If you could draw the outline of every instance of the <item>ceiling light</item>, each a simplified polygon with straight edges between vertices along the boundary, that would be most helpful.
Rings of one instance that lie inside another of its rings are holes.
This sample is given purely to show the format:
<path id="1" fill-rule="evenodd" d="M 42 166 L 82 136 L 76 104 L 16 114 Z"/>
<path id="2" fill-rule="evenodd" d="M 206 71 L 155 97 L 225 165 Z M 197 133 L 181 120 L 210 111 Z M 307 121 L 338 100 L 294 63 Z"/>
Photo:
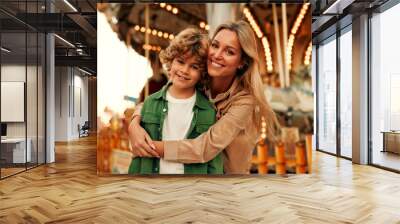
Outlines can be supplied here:
<path id="1" fill-rule="evenodd" d="M 79 42 L 75 42 L 75 46 L 79 48 L 83 48 L 85 46 L 83 44 Z"/>
<path id="2" fill-rule="evenodd" d="M 1 51 L 3 51 L 7 53 L 10 53 L 12 51 L 4 47 L 1 47 L 1 49 L 0 47 Z"/>
<path id="3" fill-rule="evenodd" d="M 85 70 L 78 67 L 78 71 L 79 70 L 84 73 L 90 76 L 92 75 L 92 74 Z"/>
<path id="4" fill-rule="evenodd" d="M 67 1 L 69 0 L 64 0 L 64 1 L 73 11 L 78 12 L 78 10 L 69 2 Z"/>
<path id="5" fill-rule="evenodd" d="M 53 35 L 59 39 L 59 40 L 63 41 L 63 42 L 71 47 L 75 48 L 75 45 L 74 45 L 65 39 L 60 36 L 56 34 Z"/>
<path id="6" fill-rule="evenodd" d="M 173 8 L 172 12 L 174 13 L 172 14 L 177 14 L 178 13 L 178 9 L 177 8 Z"/>
<path id="7" fill-rule="evenodd" d="M 342 14 L 344 9 L 350 5 L 355 1 L 353 0 L 338 0 L 336 1 L 335 1 L 326 9 L 321 13 L 325 15 L 328 14 Z"/>

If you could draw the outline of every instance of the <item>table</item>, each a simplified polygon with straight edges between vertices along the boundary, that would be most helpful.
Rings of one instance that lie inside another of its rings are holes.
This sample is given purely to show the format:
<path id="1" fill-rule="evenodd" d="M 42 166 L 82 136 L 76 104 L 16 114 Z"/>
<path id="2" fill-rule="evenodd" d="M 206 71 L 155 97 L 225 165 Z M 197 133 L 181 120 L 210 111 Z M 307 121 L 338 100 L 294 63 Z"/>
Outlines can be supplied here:
<path id="1" fill-rule="evenodd" d="M 381 152 L 390 152 L 398 154 L 400 154 L 400 131 L 384 131 L 380 132 L 383 133 L 383 151 Z"/>
<path id="2" fill-rule="evenodd" d="M 31 146 L 32 142 L 30 138 L 27 138 L 26 142 L 25 143 L 25 138 L 7 138 L 5 139 L 1 139 L 1 155 L 2 159 L 5 159 L 6 163 L 20 163 L 31 162 Z M 26 155 L 25 152 L 25 145 L 27 141 L 27 146 Z"/>

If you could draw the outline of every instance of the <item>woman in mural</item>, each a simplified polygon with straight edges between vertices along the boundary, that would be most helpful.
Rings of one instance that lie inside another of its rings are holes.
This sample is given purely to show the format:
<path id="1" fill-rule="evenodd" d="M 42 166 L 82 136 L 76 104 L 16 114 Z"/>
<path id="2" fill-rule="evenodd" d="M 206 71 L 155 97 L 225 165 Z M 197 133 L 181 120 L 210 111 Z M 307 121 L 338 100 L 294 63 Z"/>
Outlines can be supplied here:
<path id="1" fill-rule="evenodd" d="M 260 61 L 255 34 L 248 23 L 243 21 L 238 21 L 220 25 L 213 35 L 208 53 L 207 67 L 208 73 L 208 88 L 204 91 L 217 110 L 217 122 L 204 133 L 197 138 L 177 141 L 153 141 L 140 125 L 140 110 L 136 111 L 131 123 L 129 131 L 133 154 L 142 157 L 161 157 L 169 161 L 185 163 L 203 163 L 211 160 L 222 151 L 224 166 L 224 173 L 229 174 L 248 174 L 251 164 L 252 152 L 258 139 L 261 127 L 261 117 L 265 117 L 266 125 L 266 132 L 269 138 L 273 138 L 279 126 L 276 116 L 266 100 L 260 73 Z"/>

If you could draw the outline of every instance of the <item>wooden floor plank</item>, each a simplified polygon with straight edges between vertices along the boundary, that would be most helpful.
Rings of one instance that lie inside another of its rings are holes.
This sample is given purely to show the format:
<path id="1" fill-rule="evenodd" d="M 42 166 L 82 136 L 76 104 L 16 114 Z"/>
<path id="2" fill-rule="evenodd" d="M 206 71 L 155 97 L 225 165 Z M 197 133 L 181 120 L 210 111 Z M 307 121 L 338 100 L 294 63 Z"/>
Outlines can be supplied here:
<path id="1" fill-rule="evenodd" d="M 216 177 L 211 178 L 203 177 L 137 177 L 121 176 L 99 177 L 96 173 L 96 138 L 90 137 L 65 144 L 56 144 L 56 163 L 42 166 L 0 181 L 0 223 L 179 223 L 388 223 L 400 223 L 400 175 L 368 166 L 355 165 L 348 161 L 314 151 L 313 175 L 294 175 L 284 176 L 268 175 L 264 176 Z"/>

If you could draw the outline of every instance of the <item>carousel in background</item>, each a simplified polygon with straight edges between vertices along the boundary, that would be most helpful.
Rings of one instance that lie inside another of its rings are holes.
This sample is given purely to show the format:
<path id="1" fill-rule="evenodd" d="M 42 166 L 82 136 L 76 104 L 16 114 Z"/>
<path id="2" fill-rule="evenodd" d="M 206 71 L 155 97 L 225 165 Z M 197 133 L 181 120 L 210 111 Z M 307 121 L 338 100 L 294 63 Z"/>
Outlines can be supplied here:
<path id="1" fill-rule="evenodd" d="M 277 114 L 282 127 L 281 136 L 278 142 L 271 142 L 262 130 L 261 137 L 253 158 L 252 172 L 261 174 L 270 173 L 300 173 L 311 172 L 311 137 L 313 130 L 313 97 L 310 68 L 311 54 L 311 10 L 309 4 L 264 4 L 254 3 L 188 4 L 158 3 L 146 4 L 126 4 L 98 3 L 98 127 L 98 173 L 126 173 L 132 156 L 129 144 L 127 130 L 134 107 L 148 95 L 157 91 L 167 82 L 168 78 L 157 56 L 180 31 L 188 27 L 198 27 L 211 33 L 219 24 L 229 20 L 242 19 L 249 22 L 259 40 L 262 62 L 261 75 L 265 85 L 265 94 L 272 107 Z"/>

